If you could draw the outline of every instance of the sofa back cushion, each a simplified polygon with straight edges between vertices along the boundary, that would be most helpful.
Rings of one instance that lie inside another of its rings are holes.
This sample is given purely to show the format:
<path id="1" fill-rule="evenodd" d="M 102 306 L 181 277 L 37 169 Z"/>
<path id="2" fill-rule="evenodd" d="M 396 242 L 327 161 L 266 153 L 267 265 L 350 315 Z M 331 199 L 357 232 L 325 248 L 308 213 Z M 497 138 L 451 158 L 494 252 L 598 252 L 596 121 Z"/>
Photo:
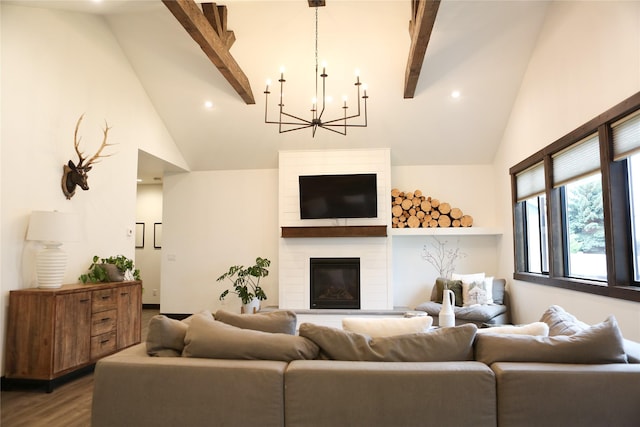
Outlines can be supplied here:
<path id="1" fill-rule="evenodd" d="M 542 336 L 483 334 L 478 334 L 476 340 L 476 359 L 488 365 L 497 362 L 529 362 L 552 363 L 594 364 L 615 363 L 628 363 L 624 347 L 623 338 L 614 317 L 610 316 L 603 322 L 570 336 L 563 335 L 546 337 Z"/>
<path id="2" fill-rule="evenodd" d="M 219 310 L 214 314 L 215 319 L 222 322 L 239 328 L 255 330 L 264 332 L 277 333 L 283 333 L 293 335 L 296 333 L 297 317 L 293 311 L 285 310 L 279 310 L 265 313 L 249 314 L 238 314 L 223 310 Z"/>
<path id="3" fill-rule="evenodd" d="M 549 336 L 564 335 L 572 335 L 578 332 L 588 329 L 589 325 L 579 320 L 574 316 L 566 311 L 561 307 L 557 305 L 552 305 L 544 312 L 540 320 L 541 321 L 549 325 Z"/>
<path id="4" fill-rule="evenodd" d="M 168 357 L 180 357 L 184 347 L 184 341 L 187 329 L 193 317 L 193 315 L 181 320 L 172 319 L 164 315 L 156 315 L 151 318 L 148 325 L 146 344 L 147 353 L 151 356 Z M 213 315 L 208 311 L 203 311 L 197 314 L 213 320 Z"/>
<path id="5" fill-rule="evenodd" d="M 349 361 L 421 362 L 452 361 L 472 360 L 473 354 L 472 347 L 477 328 L 474 324 L 468 324 L 456 327 L 439 329 L 432 332 L 401 335 L 388 337 L 372 338 L 366 335 L 308 323 L 302 323 L 299 329 L 299 335 L 305 337 L 317 344 L 321 352 L 321 356 L 327 359 Z"/>
<path id="6" fill-rule="evenodd" d="M 187 330 L 185 338 L 185 345 L 182 355 L 186 357 L 194 357 L 224 359 L 239 359 L 288 361 L 300 359 L 315 359 L 318 354 L 318 346 L 304 337 L 279 333 L 271 333 L 247 329 L 242 329 L 202 316 L 195 315 L 192 320 Z"/>

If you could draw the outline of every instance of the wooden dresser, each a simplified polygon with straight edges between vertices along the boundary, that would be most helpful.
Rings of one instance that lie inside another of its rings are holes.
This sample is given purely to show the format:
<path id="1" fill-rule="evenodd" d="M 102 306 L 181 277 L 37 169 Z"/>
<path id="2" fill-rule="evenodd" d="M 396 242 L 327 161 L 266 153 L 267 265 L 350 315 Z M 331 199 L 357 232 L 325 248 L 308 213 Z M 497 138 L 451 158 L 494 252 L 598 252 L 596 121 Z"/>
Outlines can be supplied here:
<path id="1" fill-rule="evenodd" d="M 47 383 L 48 391 L 52 391 L 54 380 L 78 370 L 92 365 L 102 357 L 141 341 L 141 303 L 142 282 L 137 281 L 91 284 L 74 284 L 55 289 L 44 289 L 34 288 L 10 291 L 5 363 L 5 378 L 19 380 L 41 380 Z"/>

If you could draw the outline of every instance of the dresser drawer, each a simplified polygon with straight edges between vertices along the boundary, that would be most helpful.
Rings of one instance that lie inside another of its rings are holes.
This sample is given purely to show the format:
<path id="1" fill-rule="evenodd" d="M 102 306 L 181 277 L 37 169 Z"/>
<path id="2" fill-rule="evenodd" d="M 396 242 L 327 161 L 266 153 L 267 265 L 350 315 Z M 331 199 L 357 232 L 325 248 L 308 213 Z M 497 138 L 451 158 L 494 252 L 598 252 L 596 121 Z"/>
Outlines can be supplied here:
<path id="1" fill-rule="evenodd" d="M 104 290 L 100 290 L 92 292 L 92 312 L 95 313 L 108 310 L 115 309 L 117 308 L 117 296 L 116 289 L 108 289 Z"/>
<path id="2" fill-rule="evenodd" d="M 96 359 L 101 357 L 112 353 L 116 351 L 116 331 L 106 333 L 92 337 L 91 338 L 91 358 Z"/>
<path id="3" fill-rule="evenodd" d="M 91 330 L 91 336 L 95 336 L 103 334 L 115 330 L 116 326 L 116 320 L 117 310 L 113 309 L 111 310 L 103 311 L 101 312 L 93 313 L 92 317 Z"/>

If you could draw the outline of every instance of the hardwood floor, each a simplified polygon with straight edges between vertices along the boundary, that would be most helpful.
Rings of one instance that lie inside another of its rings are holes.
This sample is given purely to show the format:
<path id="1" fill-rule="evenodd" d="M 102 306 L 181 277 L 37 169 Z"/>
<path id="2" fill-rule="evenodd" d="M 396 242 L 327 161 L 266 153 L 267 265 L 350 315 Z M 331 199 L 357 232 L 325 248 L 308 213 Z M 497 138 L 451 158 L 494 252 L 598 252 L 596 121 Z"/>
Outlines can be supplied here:
<path id="1" fill-rule="evenodd" d="M 46 393 L 43 387 L 33 388 L 24 388 L 8 391 L 2 391 L 0 395 L 0 426 L 5 427 L 88 427 L 91 423 L 91 404 L 94 382 L 92 373 L 88 373 L 61 385 L 55 388 L 52 393 Z M 144 309 L 142 321 L 142 340 L 146 340 L 147 326 L 150 318 L 159 312 L 155 309 Z"/>

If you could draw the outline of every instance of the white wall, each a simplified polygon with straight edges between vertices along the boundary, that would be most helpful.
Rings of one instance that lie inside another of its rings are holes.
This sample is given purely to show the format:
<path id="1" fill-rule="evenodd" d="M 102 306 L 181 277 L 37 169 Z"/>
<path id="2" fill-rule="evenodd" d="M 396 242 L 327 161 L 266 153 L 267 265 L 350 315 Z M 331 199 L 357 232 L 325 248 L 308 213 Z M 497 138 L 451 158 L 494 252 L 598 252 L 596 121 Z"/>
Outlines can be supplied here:
<path id="1" fill-rule="evenodd" d="M 9 291 L 33 286 L 33 262 L 37 244 L 24 242 L 29 216 L 32 210 L 59 210 L 79 213 L 84 237 L 82 242 L 65 244 L 69 259 L 64 282 L 73 284 L 87 268 L 94 254 L 104 256 L 121 254 L 134 257 L 134 240 L 126 231 L 134 228 L 135 214 L 137 155 L 139 145 L 146 145 L 145 151 L 162 154 L 169 161 L 179 165 L 185 164 L 105 22 L 102 18 L 90 15 L 2 4 L 1 30 L 2 91 L 0 191 L 1 251 L 0 285 L 1 289 L 0 319 L 5 320 Z M 109 134 L 109 142 L 118 144 L 104 150 L 114 155 L 96 164 L 89 174 L 90 191 L 78 190 L 72 200 L 66 200 L 60 186 L 63 164 L 70 159 L 77 160 L 73 145 L 73 134 L 77 119 L 82 113 L 86 113 L 81 129 L 82 149 L 91 156 L 100 145 L 105 119 L 112 128 Z M 4 356 L 5 328 L 0 343 L 0 359 Z"/>
<path id="2" fill-rule="evenodd" d="M 270 275 L 265 281 L 268 298 L 266 305 L 279 305 L 278 288 L 279 267 L 278 250 L 280 232 L 278 222 L 278 170 L 252 170 L 248 171 L 224 171 L 196 172 L 166 176 L 164 180 L 163 217 L 164 221 L 161 312 L 170 313 L 190 313 L 204 309 L 214 310 L 221 308 L 239 311 L 240 305 L 237 298 L 229 298 L 223 306 L 217 299 L 223 287 L 214 280 L 232 264 L 246 264 L 253 261 L 256 256 L 265 256 L 273 262 Z M 490 165 L 417 166 L 391 167 L 391 186 L 406 190 L 422 189 L 424 193 L 448 202 L 474 217 L 474 227 L 501 227 L 496 221 L 495 178 Z M 438 272 L 419 256 L 424 245 L 433 241 L 427 236 L 393 237 L 392 263 L 394 296 L 393 305 L 413 307 L 428 299 Z M 462 236 L 439 238 L 451 245 L 459 244 L 462 252 L 468 255 L 458 263 L 458 272 L 485 272 L 490 275 L 498 275 L 497 251 L 503 236 Z M 512 273 L 507 271 L 503 277 L 509 279 Z"/>
<path id="3" fill-rule="evenodd" d="M 204 309 L 215 310 L 222 308 L 240 312 L 240 300 L 232 295 L 222 304 L 217 297 L 226 288 L 215 280 L 232 265 L 252 265 L 258 256 L 271 260 L 270 275 L 261 281 L 268 299 L 264 305 L 278 305 L 278 242 L 279 238 L 278 213 L 278 170 L 267 170 L 213 171 L 169 175 L 164 177 L 162 270 L 161 275 L 161 311 L 165 313 L 192 313 Z"/>
<path id="4" fill-rule="evenodd" d="M 510 167 L 640 90 L 640 2 L 552 2 L 505 132 L 495 163 L 497 197 L 506 232 L 502 240 L 499 271 L 506 277 L 513 273 L 513 251 L 511 223 L 511 209 L 510 186 L 507 173 Z M 588 323 L 599 323 L 609 314 L 615 315 L 626 337 L 640 340 L 640 304 L 631 302 L 517 281 L 512 284 L 515 321 L 523 323 L 538 320 L 542 312 L 551 304 L 558 304 Z"/>
<path id="5" fill-rule="evenodd" d="M 162 250 L 154 248 L 154 223 L 162 223 L 163 186 L 160 184 L 139 184 L 137 188 L 136 211 L 136 223 L 144 223 L 144 248 L 135 248 L 135 262 L 136 268 L 140 269 L 141 277 L 143 284 L 143 289 L 142 300 L 143 304 L 160 304 L 160 295 L 161 289 L 160 285 L 161 261 Z"/>

